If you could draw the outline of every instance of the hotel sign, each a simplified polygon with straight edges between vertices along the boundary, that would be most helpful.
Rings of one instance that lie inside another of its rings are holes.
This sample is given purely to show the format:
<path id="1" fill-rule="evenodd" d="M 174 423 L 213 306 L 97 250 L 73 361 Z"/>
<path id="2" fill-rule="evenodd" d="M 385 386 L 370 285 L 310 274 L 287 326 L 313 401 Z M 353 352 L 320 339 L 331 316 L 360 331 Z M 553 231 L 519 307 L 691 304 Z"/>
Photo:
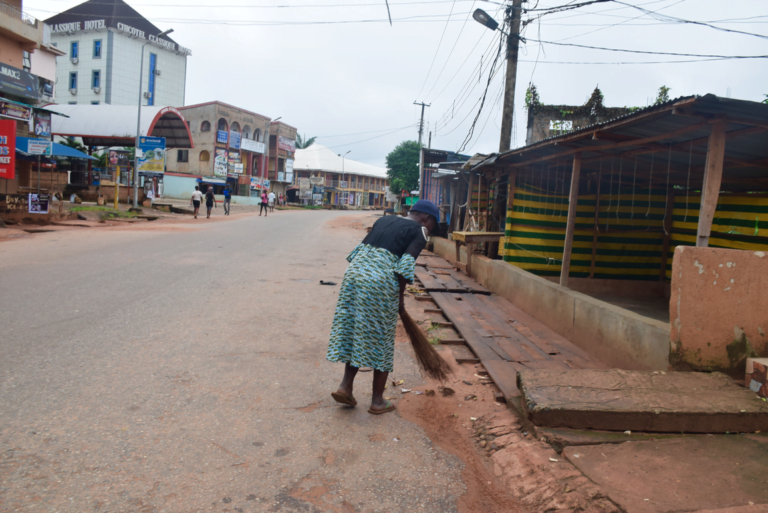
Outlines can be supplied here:
<path id="1" fill-rule="evenodd" d="M 11 179 L 15 178 L 16 123 L 15 121 L 0 119 L 0 178 Z"/>
<path id="2" fill-rule="evenodd" d="M 191 50 L 170 41 L 159 38 L 152 34 L 147 35 L 144 30 L 139 29 L 119 21 L 114 28 L 135 38 L 147 40 L 156 45 L 164 48 L 170 51 L 179 53 L 185 55 L 191 55 Z M 51 32 L 58 33 L 69 34 L 84 31 L 104 29 L 108 28 L 105 18 L 95 20 L 76 21 L 56 24 L 51 25 Z"/>

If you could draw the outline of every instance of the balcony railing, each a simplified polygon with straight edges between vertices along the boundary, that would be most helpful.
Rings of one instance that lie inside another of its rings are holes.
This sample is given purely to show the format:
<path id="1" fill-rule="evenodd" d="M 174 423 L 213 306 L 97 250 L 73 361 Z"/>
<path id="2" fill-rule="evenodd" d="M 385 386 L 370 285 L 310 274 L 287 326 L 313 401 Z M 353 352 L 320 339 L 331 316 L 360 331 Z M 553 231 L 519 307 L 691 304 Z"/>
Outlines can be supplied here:
<path id="1" fill-rule="evenodd" d="M 17 19 L 33 27 L 37 28 L 38 20 L 35 18 L 25 13 L 13 6 L 6 3 L 0 2 L 0 12 L 12 18 Z"/>
<path id="2" fill-rule="evenodd" d="M 326 187 L 332 187 L 344 190 L 348 189 L 355 190 L 361 190 L 369 192 L 379 192 L 383 191 L 383 186 L 375 184 L 364 184 L 360 182 L 356 182 L 333 180 L 326 180 Z M 346 187 L 342 187 L 342 183 L 344 183 Z"/>

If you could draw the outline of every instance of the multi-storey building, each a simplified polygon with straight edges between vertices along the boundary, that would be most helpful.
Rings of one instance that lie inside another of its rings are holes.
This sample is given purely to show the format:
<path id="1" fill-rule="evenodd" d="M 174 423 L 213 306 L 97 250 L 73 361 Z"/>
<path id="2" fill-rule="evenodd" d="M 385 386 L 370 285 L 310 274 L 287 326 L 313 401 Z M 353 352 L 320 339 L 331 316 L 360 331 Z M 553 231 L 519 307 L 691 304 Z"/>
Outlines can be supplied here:
<path id="1" fill-rule="evenodd" d="M 381 208 L 386 206 L 385 189 L 389 184 L 386 169 L 356 161 L 339 154 L 320 144 L 313 144 L 309 148 L 297 150 L 294 168 L 297 185 L 306 179 L 314 178 L 312 185 L 322 187 L 323 203 L 334 207 L 359 208 Z M 290 188 L 287 200 L 294 202 L 309 199 L 301 197 L 301 186 Z"/>
<path id="2" fill-rule="evenodd" d="M 188 123 L 194 144 L 194 149 L 181 149 L 168 152 L 167 156 L 164 192 L 165 196 L 187 198 L 198 184 L 214 185 L 214 191 L 218 194 L 228 182 L 236 196 L 251 196 L 251 178 L 266 176 L 267 156 L 267 141 L 270 134 L 270 117 L 220 102 L 215 101 L 179 108 Z"/>
<path id="3" fill-rule="evenodd" d="M 31 191 L 37 180 L 33 179 L 32 168 L 37 159 L 26 156 L 26 141 L 21 149 L 17 143 L 26 140 L 21 138 L 51 139 L 51 112 L 40 107 L 41 103 L 51 102 L 54 94 L 56 57 L 62 53 L 51 44 L 50 28 L 38 20 L 24 13 L 21 0 L 0 1 L 0 120 L 4 120 L 0 136 L 0 189 L 5 194 L 23 194 Z M 49 161 L 42 165 L 46 177 L 45 186 L 58 185 L 58 176 L 51 173 L 52 166 Z"/>
<path id="4" fill-rule="evenodd" d="M 142 105 L 184 106 L 187 57 L 192 53 L 166 35 L 158 37 L 162 30 L 150 22 L 122 0 L 90 0 L 45 20 L 51 27 L 51 42 L 66 54 L 58 60 L 55 104 L 92 104 L 137 105 L 139 101 L 139 79 L 143 51 L 143 69 L 141 89 Z"/>
<path id="5" fill-rule="evenodd" d="M 269 149 L 269 156 L 268 173 L 266 177 L 269 181 L 271 191 L 278 195 L 281 194 L 285 195 L 289 186 L 293 180 L 293 173 L 294 155 L 296 151 L 296 139 L 297 129 L 280 121 L 273 121 L 270 126 Z"/>

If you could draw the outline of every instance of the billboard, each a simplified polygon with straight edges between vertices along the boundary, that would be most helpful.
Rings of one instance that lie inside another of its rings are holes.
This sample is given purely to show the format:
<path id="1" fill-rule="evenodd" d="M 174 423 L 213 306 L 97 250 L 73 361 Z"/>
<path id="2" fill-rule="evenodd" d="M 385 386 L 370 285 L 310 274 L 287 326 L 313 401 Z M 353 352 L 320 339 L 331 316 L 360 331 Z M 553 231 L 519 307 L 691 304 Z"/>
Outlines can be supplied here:
<path id="1" fill-rule="evenodd" d="M 165 155 L 166 139 L 162 137 L 139 137 L 139 147 L 138 168 L 140 173 L 144 172 L 163 173 L 165 168 Z"/>
<path id="2" fill-rule="evenodd" d="M 16 137 L 16 121 L 4 120 L 0 119 L 0 178 L 11 179 L 15 179 L 15 159 Z"/>
<path id="3" fill-rule="evenodd" d="M 290 139 L 284 136 L 279 136 L 278 145 L 279 149 L 282 149 L 291 152 L 295 152 L 295 140 Z"/>
<path id="4" fill-rule="evenodd" d="M 228 153 L 225 149 L 215 148 L 214 169 L 214 176 L 220 176 L 225 177 L 227 176 L 228 162 Z"/>
<path id="5" fill-rule="evenodd" d="M 241 134 L 238 132 L 234 131 L 230 131 L 229 136 L 230 144 L 230 148 L 236 149 L 240 149 L 241 145 Z"/>

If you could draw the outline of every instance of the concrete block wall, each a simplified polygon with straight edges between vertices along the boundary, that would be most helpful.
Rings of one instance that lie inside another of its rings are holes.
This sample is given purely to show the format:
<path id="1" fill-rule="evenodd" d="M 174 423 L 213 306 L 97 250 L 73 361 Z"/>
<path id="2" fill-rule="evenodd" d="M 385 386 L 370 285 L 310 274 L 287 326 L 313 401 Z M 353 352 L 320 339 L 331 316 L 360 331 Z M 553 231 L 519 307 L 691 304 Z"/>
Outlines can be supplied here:
<path id="1" fill-rule="evenodd" d="M 667 370 L 669 366 L 669 324 L 652 319 L 574 291 L 499 260 L 494 260 L 478 255 L 472 255 L 472 277 L 492 292 L 504 297 L 557 333 L 612 367 L 630 370 Z M 433 238 L 433 252 L 450 261 L 455 261 L 455 244 L 443 238 Z M 466 263 L 467 254 L 463 246 L 460 253 L 461 260 Z"/>
<path id="2" fill-rule="evenodd" d="M 673 364 L 704 370 L 718 370 L 743 378 L 746 357 L 768 357 L 768 256 L 767 252 L 726 249 L 677 246 L 673 258 L 670 308 L 672 321 L 671 340 Z"/>

